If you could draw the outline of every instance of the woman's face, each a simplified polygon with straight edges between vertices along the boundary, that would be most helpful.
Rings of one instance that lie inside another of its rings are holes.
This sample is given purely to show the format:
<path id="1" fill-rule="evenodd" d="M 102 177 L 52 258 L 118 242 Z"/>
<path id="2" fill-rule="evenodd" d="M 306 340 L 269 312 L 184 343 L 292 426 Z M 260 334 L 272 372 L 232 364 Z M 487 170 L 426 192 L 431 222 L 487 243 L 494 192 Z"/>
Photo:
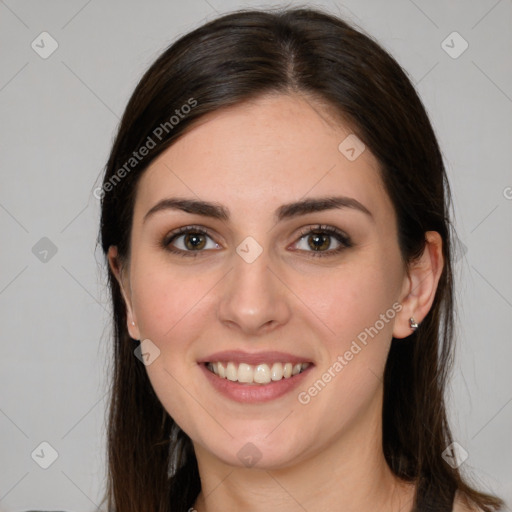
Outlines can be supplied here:
<path id="1" fill-rule="evenodd" d="M 399 250 L 394 210 L 384 188 L 375 157 L 354 138 L 349 128 L 329 121 L 320 106 L 297 96 L 273 95 L 217 112 L 205 117 L 150 165 L 138 184 L 131 237 L 131 257 L 123 288 L 129 308 L 129 329 L 131 337 L 142 340 L 149 378 L 163 406 L 192 440 L 198 455 L 236 466 L 285 467 L 345 442 L 379 432 L 383 372 L 390 344 L 408 282 Z M 183 200 L 182 207 L 152 209 L 163 200 Z M 306 370 L 289 377 L 292 367 Z M 320 203 L 327 198 L 345 198 L 329 203 Z M 190 233 L 171 233 L 190 226 Z"/>

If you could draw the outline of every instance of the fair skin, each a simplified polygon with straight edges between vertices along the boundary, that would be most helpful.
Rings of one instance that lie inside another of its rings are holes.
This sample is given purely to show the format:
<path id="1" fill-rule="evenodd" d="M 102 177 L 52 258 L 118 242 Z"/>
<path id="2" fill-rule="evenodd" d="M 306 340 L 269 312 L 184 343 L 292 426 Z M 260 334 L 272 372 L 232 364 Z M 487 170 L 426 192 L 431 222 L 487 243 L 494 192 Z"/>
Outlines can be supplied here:
<path id="1" fill-rule="evenodd" d="M 161 353 L 145 368 L 162 405 L 193 441 L 203 488 L 193 508 L 199 512 L 252 511 L 410 511 L 415 487 L 396 480 L 382 453 L 382 376 L 392 337 L 403 338 L 411 333 L 409 317 L 421 322 L 431 307 L 443 265 L 441 237 L 435 232 L 426 232 L 426 248 L 421 258 L 406 267 L 400 257 L 394 209 L 382 183 L 376 159 L 367 148 L 352 162 L 337 149 L 352 130 L 329 118 L 325 110 L 300 96 L 272 95 L 207 115 L 151 164 L 140 179 L 135 202 L 129 263 L 122 269 L 114 246 L 109 249 L 109 264 L 122 286 L 131 338 L 151 341 Z M 225 396 L 211 385 L 198 361 L 221 350 L 239 350 L 249 353 L 277 350 L 295 355 L 311 365 L 298 388 L 262 403 L 242 403 Z M 357 199 L 372 215 L 355 208 L 328 209 L 277 220 L 273 213 L 284 203 L 336 195 Z M 162 199 L 174 197 L 213 202 L 230 210 L 227 221 L 174 209 L 161 210 L 143 220 L 146 213 Z M 312 237 L 301 233 L 320 224 L 335 227 L 350 237 L 352 245 L 334 253 L 343 244 L 327 233 L 327 256 L 315 258 Z M 184 252 L 185 257 L 167 251 L 159 244 L 172 230 L 193 224 L 209 232 L 198 239 L 205 244 L 199 252 L 180 234 L 168 246 Z M 379 330 L 345 366 L 333 375 L 333 363 L 346 353 L 361 332 L 374 325 Z M 249 236 L 264 250 L 250 264 L 235 250 Z M 306 404 L 297 400 L 331 367 L 331 378 L 324 388 Z M 247 465 L 238 455 L 249 443 L 256 447 L 259 458 L 255 465 Z M 375 323 L 387 313 L 386 322 Z"/>

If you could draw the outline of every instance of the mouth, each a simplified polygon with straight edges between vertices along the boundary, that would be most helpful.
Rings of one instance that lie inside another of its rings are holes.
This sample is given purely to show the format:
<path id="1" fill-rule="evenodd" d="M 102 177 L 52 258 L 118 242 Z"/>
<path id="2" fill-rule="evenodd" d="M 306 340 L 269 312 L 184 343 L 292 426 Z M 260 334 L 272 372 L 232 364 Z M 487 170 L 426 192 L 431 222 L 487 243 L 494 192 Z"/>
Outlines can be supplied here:
<path id="1" fill-rule="evenodd" d="M 210 388 L 214 390 L 224 397 L 245 404 L 253 403 L 254 404 L 266 402 L 282 398 L 293 396 L 292 391 L 302 385 L 316 365 L 308 356 L 279 351 L 261 351 L 255 352 L 236 350 L 224 350 L 200 358 L 197 362 Z"/>
<path id="2" fill-rule="evenodd" d="M 210 372 L 223 379 L 242 384 L 257 386 L 263 386 L 271 383 L 289 379 L 297 375 L 302 373 L 311 366 L 311 362 L 299 362 L 295 363 L 289 362 L 285 362 L 261 363 L 256 365 L 242 362 L 238 363 L 231 361 L 217 361 L 215 362 L 205 362 L 206 369 Z"/>
<path id="3" fill-rule="evenodd" d="M 267 402 L 279 399 L 288 400 L 294 396 L 293 391 L 303 385 L 307 376 L 316 367 L 313 362 L 299 356 L 281 352 L 268 352 L 252 353 L 237 351 L 226 351 L 213 354 L 197 362 L 211 388 L 227 399 L 244 404 L 255 404 Z"/>

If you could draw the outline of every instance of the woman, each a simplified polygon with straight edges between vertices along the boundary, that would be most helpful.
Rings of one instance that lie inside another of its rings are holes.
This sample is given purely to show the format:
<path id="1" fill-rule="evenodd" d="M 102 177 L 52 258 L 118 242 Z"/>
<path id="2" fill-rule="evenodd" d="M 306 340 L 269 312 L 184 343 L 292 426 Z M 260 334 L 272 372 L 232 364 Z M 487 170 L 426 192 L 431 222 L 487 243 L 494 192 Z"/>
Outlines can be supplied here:
<path id="1" fill-rule="evenodd" d="M 370 38 L 332 15 L 305 8 L 277 11 L 244 11 L 222 16 L 183 36 L 163 53 L 141 79 L 125 111 L 97 196 L 102 198 L 101 245 L 107 258 L 115 327 L 115 348 L 108 442 L 109 469 L 108 508 L 117 512 L 246 510 L 427 511 L 497 510 L 502 500 L 472 489 L 459 473 L 465 450 L 453 442 L 445 409 L 444 390 L 453 352 L 453 292 L 449 188 L 439 147 L 422 103 L 401 67 Z"/>

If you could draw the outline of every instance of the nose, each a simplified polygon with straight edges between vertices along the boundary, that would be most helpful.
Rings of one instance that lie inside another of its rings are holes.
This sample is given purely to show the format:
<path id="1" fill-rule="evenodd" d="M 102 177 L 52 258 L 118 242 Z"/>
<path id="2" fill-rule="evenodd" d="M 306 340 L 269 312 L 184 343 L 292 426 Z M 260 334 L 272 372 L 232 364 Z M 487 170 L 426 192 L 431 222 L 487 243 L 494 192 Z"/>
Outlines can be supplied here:
<path id="1" fill-rule="evenodd" d="M 267 251 L 263 251 L 253 262 L 236 253 L 233 258 L 233 267 L 224 280 L 218 310 L 218 316 L 220 321 L 230 328 L 235 329 L 248 336 L 252 336 L 270 332 L 286 324 L 290 319 L 291 311 L 286 287 L 280 278 L 278 266 L 272 264 Z"/>

